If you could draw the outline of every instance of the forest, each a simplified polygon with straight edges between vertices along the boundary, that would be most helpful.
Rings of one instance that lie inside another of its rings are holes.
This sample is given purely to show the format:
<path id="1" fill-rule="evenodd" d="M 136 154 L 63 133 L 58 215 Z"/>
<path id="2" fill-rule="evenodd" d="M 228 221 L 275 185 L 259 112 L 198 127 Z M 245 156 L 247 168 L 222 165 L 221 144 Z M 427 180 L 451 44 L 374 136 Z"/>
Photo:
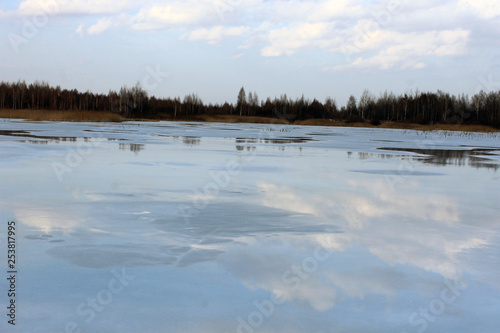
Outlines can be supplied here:
<path id="1" fill-rule="evenodd" d="M 327 119 L 348 122 L 369 122 L 374 126 L 386 121 L 425 124 L 480 124 L 500 128 L 500 92 L 479 92 L 470 97 L 464 94 L 456 96 L 439 90 L 435 92 L 414 92 L 397 95 L 390 92 L 385 92 L 376 97 L 366 89 L 360 97 L 350 96 L 346 105 L 339 106 L 335 100 L 329 97 L 323 102 L 316 99 L 311 100 L 304 97 L 292 99 L 285 94 L 277 97 L 260 100 L 256 92 L 245 92 L 243 86 L 235 97 L 235 103 L 213 104 L 205 104 L 196 93 L 186 95 L 183 99 L 179 97 L 171 98 L 150 97 L 139 83 L 132 87 L 123 86 L 119 91 L 111 91 L 107 94 L 96 94 L 89 91 L 80 92 L 75 89 L 69 90 L 50 86 L 47 82 L 39 81 L 29 84 L 24 81 L 6 82 L 1 81 L 0 86 L 0 109 L 58 110 L 63 111 L 104 111 L 116 113 L 126 118 L 137 119 L 193 120 L 199 115 L 228 115 L 278 118 L 290 122 L 309 119 Z"/>

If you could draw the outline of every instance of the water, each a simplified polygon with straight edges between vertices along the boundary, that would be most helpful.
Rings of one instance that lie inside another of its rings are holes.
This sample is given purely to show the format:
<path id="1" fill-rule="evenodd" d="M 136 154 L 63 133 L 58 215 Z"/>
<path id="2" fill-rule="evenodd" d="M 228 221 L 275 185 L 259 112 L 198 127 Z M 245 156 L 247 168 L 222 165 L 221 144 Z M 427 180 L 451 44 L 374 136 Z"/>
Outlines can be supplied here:
<path id="1" fill-rule="evenodd" d="M 426 133 L 412 131 L 240 124 L 156 123 L 97 124 L 32 122 L 1 120 L 0 125 L 0 246 L 7 253 L 7 221 L 16 221 L 17 281 L 15 329 L 3 315 L 0 324 L 1 332 L 446 332 L 498 332 L 500 307 L 500 200 L 500 139 L 495 134 Z M 2 278 L 0 300 L 3 309 L 7 304 L 8 281 Z M 6 255 L 2 269 L 7 277 Z"/>

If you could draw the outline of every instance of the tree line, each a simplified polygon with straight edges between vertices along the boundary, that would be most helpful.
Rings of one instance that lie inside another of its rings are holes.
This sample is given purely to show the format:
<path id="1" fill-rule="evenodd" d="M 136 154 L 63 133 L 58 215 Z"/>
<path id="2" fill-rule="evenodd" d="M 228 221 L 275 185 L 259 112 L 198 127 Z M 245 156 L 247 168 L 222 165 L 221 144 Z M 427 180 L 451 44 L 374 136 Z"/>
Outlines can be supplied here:
<path id="1" fill-rule="evenodd" d="M 224 115 L 268 117 L 285 119 L 290 122 L 308 119 L 323 119 L 340 120 L 348 122 L 370 122 L 376 125 L 383 121 L 406 122 L 425 124 L 432 123 L 481 124 L 500 127 L 500 92 L 479 92 L 470 97 L 464 94 L 456 96 L 441 91 L 433 92 L 414 92 L 397 95 L 388 91 L 376 97 L 366 89 L 358 99 L 351 95 L 346 104 L 339 107 L 335 100 L 329 97 L 323 102 L 308 99 L 303 96 L 296 99 L 289 98 L 286 94 L 270 99 L 260 100 L 256 92 L 246 93 L 243 87 L 239 90 L 235 104 L 226 102 L 222 104 L 205 104 L 197 94 L 193 93 L 184 97 L 166 98 L 150 97 L 139 83 L 132 87 L 123 86 L 118 92 L 110 90 L 108 94 L 96 94 L 89 91 L 80 92 L 75 89 L 69 90 L 51 86 L 46 82 L 36 81 L 30 84 L 20 81 L 11 83 L 1 81 L 0 86 L 0 109 L 27 109 L 68 111 L 73 110 L 104 111 L 116 112 L 125 117 L 134 118 L 169 119 L 193 119 L 201 115 Z"/>

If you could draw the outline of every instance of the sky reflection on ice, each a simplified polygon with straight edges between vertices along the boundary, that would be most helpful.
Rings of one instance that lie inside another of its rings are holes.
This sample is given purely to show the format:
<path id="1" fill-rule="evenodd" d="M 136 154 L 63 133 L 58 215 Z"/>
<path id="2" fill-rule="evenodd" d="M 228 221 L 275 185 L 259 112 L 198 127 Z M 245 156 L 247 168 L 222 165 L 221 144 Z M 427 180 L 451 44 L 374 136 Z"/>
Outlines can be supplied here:
<path id="1" fill-rule="evenodd" d="M 480 320 L 482 332 L 497 332 L 500 307 L 499 258 L 500 252 L 498 192 L 498 138 L 483 136 L 469 138 L 400 131 L 377 131 L 362 129 L 294 127 L 244 124 L 185 124 L 181 123 L 115 124 L 29 123 L 4 121 L 0 134 L 1 220 L 15 219 L 18 223 L 22 286 L 19 331 L 63 331 L 67 322 L 74 322 L 85 332 L 163 332 L 167 326 L 170 332 L 244 332 L 242 321 L 256 332 L 417 332 L 424 324 L 409 320 L 413 314 L 438 299 L 447 281 L 462 281 L 467 287 L 434 321 L 427 321 L 427 331 L 471 332 Z M 77 312 L 78 306 L 107 286 L 115 271 L 124 268 L 135 279 L 89 322 Z M 59 183 L 53 169 L 53 162 L 66 163 L 65 157 L 84 142 L 97 142 Z M 230 162 L 238 166 L 238 172 L 225 182 L 219 177 Z M 269 317 L 256 304 L 279 298 Z M 261 313 L 262 324 L 251 326 L 252 314 Z M 53 140 L 46 137 L 70 137 L 69 133 L 83 140 Z M 206 184 L 216 184 L 218 191 L 205 195 Z M 34 136 L 45 137 L 42 145 L 32 143 Z M 433 154 L 459 148 L 467 151 Z M 180 207 L 190 208 L 187 216 Z"/>

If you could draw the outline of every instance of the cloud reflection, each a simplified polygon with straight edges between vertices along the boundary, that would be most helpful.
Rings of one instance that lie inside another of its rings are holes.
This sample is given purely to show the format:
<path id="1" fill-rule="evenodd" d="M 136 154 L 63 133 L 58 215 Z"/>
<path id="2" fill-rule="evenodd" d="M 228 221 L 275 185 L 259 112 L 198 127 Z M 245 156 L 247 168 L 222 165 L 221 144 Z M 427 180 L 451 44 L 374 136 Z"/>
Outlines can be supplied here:
<path id="1" fill-rule="evenodd" d="M 402 264 L 437 273 L 449 279 L 458 279 L 468 268 L 464 256 L 472 251 L 486 247 L 491 242 L 491 234 L 486 230 L 465 225 L 458 201 L 452 197 L 444 195 L 426 195 L 418 182 L 406 182 L 393 193 L 383 180 L 366 180 L 362 178 L 346 180 L 348 191 L 334 191 L 320 195 L 312 195 L 288 186 L 277 186 L 269 183 L 260 185 L 265 192 L 262 200 L 263 206 L 278 207 L 299 213 L 305 211 L 316 217 L 316 221 L 333 221 L 343 229 L 345 233 L 319 235 L 315 241 L 334 252 L 347 252 L 358 244 L 389 265 Z"/>

